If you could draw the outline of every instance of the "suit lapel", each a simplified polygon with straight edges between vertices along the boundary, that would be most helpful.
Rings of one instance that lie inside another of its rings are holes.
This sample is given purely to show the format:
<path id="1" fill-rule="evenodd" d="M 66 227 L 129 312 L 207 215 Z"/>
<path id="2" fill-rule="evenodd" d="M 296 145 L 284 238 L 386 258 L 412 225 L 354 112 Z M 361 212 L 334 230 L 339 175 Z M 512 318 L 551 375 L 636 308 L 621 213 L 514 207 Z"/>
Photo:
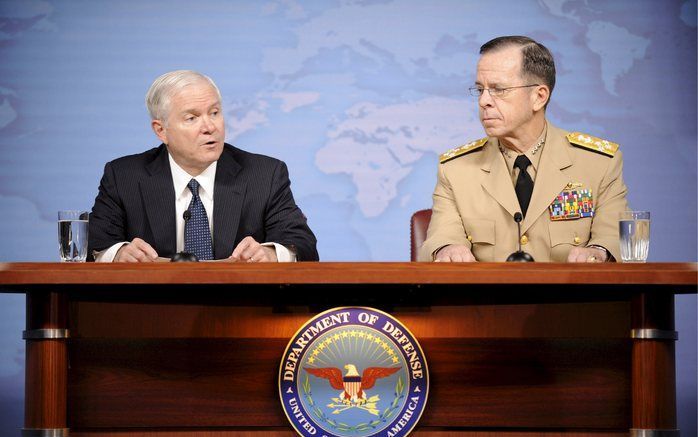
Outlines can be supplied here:
<path id="1" fill-rule="evenodd" d="M 150 176 L 139 183 L 146 213 L 154 239 L 155 246 L 160 254 L 174 254 L 176 249 L 175 194 L 166 146 L 162 145 L 156 159 L 145 167 Z"/>
<path id="2" fill-rule="evenodd" d="M 572 166 L 572 161 L 568 151 L 569 147 L 564 132 L 548 123 L 548 131 L 545 145 L 540 160 L 530 204 L 525 218 L 522 224 L 522 233 L 526 232 L 547 209 L 554 199 L 565 187 L 569 181 L 568 177 L 562 170 Z"/>
<path id="3" fill-rule="evenodd" d="M 214 191 L 213 231 L 214 235 L 214 258 L 221 259 L 229 257 L 234 249 L 246 190 L 246 183 L 241 178 L 236 177 L 242 168 L 234 158 L 231 146 L 226 145 L 218 161 L 216 171 Z"/>
<path id="4" fill-rule="evenodd" d="M 498 140 L 492 138 L 488 141 L 486 153 L 483 156 L 481 168 L 485 173 L 482 183 L 483 188 L 512 216 L 512 221 L 515 213 L 519 211 L 519 204 L 512 184 L 511 177 L 504 160 L 499 151 Z"/>

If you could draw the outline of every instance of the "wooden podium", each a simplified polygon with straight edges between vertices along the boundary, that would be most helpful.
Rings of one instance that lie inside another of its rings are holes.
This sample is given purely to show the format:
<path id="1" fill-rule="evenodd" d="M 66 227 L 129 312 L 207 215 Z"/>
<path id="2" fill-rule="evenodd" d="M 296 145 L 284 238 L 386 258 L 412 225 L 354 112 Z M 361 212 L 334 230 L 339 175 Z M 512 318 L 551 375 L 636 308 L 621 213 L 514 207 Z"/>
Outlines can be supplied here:
<path id="1" fill-rule="evenodd" d="M 420 342 L 429 365 L 431 395 L 414 435 L 521 436 L 676 436 L 674 293 L 695 293 L 698 279 L 696 263 L 570 265 L 566 264 L 310 263 L 260 265 L 215 263 L 128 265 L 18 263 L 0 265 L 0 291 L 27 293 L 25 435 L 48 436 L 209 436 L 295 435 L 281 408 L 278 392 L 278 369 L 287 341 L 306 320 L 325 309 L 340 306 L 369 306 L 387 311 L 407 326 Z"/>

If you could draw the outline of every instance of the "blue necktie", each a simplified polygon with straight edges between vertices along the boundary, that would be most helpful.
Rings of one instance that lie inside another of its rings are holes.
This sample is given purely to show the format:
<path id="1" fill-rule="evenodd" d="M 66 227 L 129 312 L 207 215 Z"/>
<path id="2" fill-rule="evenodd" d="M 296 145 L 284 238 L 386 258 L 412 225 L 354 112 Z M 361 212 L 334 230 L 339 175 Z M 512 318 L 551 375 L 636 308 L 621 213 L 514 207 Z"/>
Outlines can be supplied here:
<path id="1" fill-rule="evenodd" d="M 213 260 L 213 255 L 211 235 L 206 211 L 199 195 L 199 184 L 195 179 L 191 179 L 187 186 L 192 194 L 192 199 L 188 209 L 189 213 L 189 219 L 185 221 L 184 238 L 185 242 L 184 247 L 185 252 L 193 253 L 200 260 Z"/>

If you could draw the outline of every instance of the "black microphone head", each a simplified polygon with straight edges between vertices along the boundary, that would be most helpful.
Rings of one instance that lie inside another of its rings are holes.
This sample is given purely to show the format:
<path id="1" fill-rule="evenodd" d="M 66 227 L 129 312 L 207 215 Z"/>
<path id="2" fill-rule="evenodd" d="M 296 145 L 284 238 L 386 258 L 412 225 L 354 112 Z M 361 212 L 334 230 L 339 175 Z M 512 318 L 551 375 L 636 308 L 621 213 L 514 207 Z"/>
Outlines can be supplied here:
<path id="1" fill-rule="evenodd" d="M 534 258 L 529 254 L 526 252 L 521 251 L 517 251 L 508 256 L 507 260 L 506 258 L 506 262 L 534 262 Z"/>
<path id="2" fill-rule="evenodd" d="M 180 252 L 176 254 L 171 258 L 171 262 L 199 262 L 198 258 L 195 254 L 187 252 Z"/>
<path id="3" fill-rule="evenodd" d="M 189 209 L 188 209 L 184 211 L 183 215 L 183 219 L 186 221 L 190 219 L 191 217 L 191 213 Z"/>
<path id="4" fill-rule="evenodd" d="M 520 212 L 516 212 L 514 215 L 514 218 L 515 222 L 519 223 L 520 222 L 523 220 L 523 217 L 521 213 Z"/>

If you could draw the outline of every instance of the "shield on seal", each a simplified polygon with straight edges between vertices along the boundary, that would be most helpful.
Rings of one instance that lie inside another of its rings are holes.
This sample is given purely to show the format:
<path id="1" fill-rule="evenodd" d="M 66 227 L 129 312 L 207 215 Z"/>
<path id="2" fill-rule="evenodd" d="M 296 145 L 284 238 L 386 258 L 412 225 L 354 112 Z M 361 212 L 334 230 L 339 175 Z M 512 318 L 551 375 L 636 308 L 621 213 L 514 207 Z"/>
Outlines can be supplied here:
<path id="1" fill-rule="evenodd" d="M 352 397 L 356 397 L 361 389 L 361 376 L 345 376 L 343 379 L 344 388 L 347 393 Z"/>

